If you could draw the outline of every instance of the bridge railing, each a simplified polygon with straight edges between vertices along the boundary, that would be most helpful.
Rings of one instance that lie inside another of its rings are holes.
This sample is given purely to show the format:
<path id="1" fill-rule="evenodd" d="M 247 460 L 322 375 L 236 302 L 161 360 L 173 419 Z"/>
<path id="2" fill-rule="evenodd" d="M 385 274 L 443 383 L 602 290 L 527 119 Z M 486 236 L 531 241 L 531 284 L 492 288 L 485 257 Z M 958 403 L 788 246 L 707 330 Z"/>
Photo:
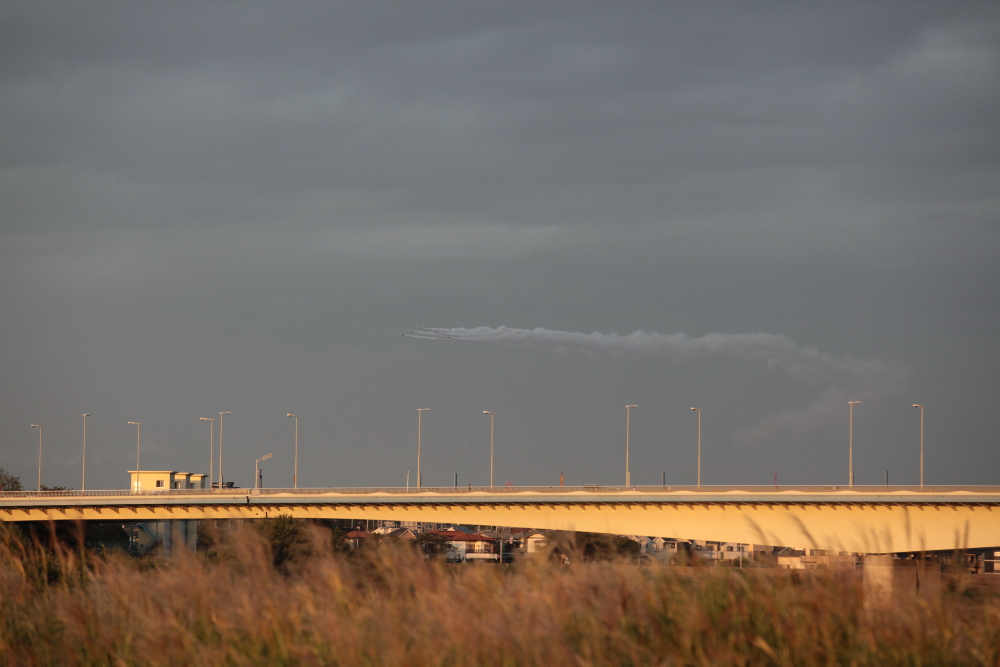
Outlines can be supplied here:
<path id="1" fill-rule="evenodd" d="M 797 493 L 852 492 L 860 494 L 911 493 L 933 494 L 962 492 L 977 493 L 1000 493 L 1000 486 L 938 485 L 925 485 L 922 489 L 917 485 L 806 485 L 680 485 L 635 485 L 628 487 L 618 485 L 546 486 L 467 486 L 413 487 L 328 487 L 289 489 L 279 488 L 145 489 L 31 491 L 0 491 L 0 498 L 64 498 L 109 497 L 155 497 L 214 496 L 224 497 L 310 495 L 401 495 L 434 494 L 438 495 L 487 494 L 501 495 L 526 493 L 543 494 L 598 494 L 621 493 L 656 494 L 710 494 L 771 493 Z"/>

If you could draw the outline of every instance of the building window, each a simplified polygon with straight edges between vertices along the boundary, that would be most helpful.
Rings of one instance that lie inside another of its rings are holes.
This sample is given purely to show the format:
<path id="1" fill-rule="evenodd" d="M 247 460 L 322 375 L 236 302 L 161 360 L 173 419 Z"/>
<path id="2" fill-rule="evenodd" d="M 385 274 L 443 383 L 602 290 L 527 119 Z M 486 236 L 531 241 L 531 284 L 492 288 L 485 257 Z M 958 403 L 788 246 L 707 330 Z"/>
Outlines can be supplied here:
<path id="1" fill-rule="evenodd" d="M 164 480 L 156 480 L 156 487 L 158 488 L 162 488 L 164 485 Z"/>

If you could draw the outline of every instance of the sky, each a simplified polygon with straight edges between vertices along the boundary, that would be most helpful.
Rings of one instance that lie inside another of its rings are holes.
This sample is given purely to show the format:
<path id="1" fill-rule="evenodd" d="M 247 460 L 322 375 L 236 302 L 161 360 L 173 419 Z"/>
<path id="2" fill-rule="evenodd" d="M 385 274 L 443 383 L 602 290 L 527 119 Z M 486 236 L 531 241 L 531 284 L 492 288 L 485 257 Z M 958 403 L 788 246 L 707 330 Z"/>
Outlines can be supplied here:
<path id="1" fill-rule="evenodd" d="M 220 436 L 199 419 L 224 412 L 223 472 L 236 486 L 252 486 L 255 459 L 264 455 L 264 486 L 291 487 L 298 413 L 300 487 L 397 487 L 416 482 L 419 407 L 423 486 L 489 484 L 490 416 L 495 411 L 495 484 L 624 484 L 627 417 L 631 483 L 681 485 L 697 481 L 697 406 L 702 414 L 702 484 L 845 484 L 848 480 L 849 406 L 853 399 L 853 463 L 857 484 L 916 484 L 919 472 L 919 404 L 925 405 L 925 483 L 1000 485 L 1000 439 L 993 412 L 1000 399 L 1000 9 L 996 2 L 417 2 L 10 2 L 0 3 L 0 464 L 33 489 L 37 483 L 38 428 L 43 425 L 42 484 L 82 487 L 83 413 L 87 413 L 87 489 L 127 488 L 141 422 L 140 468 L 207 473 Z"/>

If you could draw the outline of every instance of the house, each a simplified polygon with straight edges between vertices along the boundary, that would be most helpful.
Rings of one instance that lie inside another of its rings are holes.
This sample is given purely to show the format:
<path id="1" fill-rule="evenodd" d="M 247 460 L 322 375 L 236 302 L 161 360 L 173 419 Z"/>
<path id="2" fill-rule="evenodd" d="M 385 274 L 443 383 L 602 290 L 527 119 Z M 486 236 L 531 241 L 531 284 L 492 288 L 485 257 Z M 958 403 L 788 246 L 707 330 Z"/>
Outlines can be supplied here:
<path id="1" fill-rule="evenodd" d="M 499 559 L 496 540 L 484 536 L 479 534 L 453 530 L 451 531 L 433 531 L 434 534 L 441 536 L 445 540 L 444 544 L 447 562 L 495 561 Z"/>
<path id="2" fill-rule="evenodd" d="M 726 542 L 720 544 L 718 553 L 720 561 L 727 562 L 731 562 L 735 561 L 738 564 L 744 560 L 750 560 L 753 550 L 753 545 L 744 543 L 732 543 Z"/>
<path id="3" fill-rule="evenodd" d="M 989 550 L 982 553 L 982 568 L 981 572 L 984 574 L 996 574 L 1000 575 L 1000 551 L 993 550 Z"/>
<path id="4" fill-rule="evenodd" d="M 654 537 L 649 539 L 649 544 L 645 553 L 652 558 L 669 563 L 674 560 L 678 553 L 685 554 L 689 554 L 691 547 L 689 541 L 670 538 L 658 537 Z"/>
<path id="5" fill-rule="evenodd" d="M 632 535 L 624 535 L 624 537 L 639 544 L 639 553 L 643 555 L 652 554 L 654 550 L 654 543 L 648 536 Z"/>
<path id="6" fill-rule="evenodd" d="M 521 546 L 520 536 L 505 530 L 496 531 L 492 530 L 482 530 L 479 534 L 497 542 L 499 553 L 503 563 L 512 563 L 516 553 L 520 552 Z"/>
<path id="7" fill-rule="evenodd" d="M 527 555 L 531 555 L 536 554 L 542 551 L 546 545 L 547 537 L 545 534 L 536 531 L 523 536 L 521 543 L 523 552 Z"/>
<path id="8" fill-rule="evenodd" d="M 393 538 L 403 540 L 415 540 L 416 536 L 411 529 L 405 527 L 399 528 L 381 527 L 370 532 L 373 535 L 378 535 L 389 538 Z"/>
<path id="9" fill-rule="evenodd" d="M 365 531 L 355 530 L 347 533 L 344 537 L 346 543 L 353 549 L 357 548 L 363 544 L 365 540 L 369 537 L 370 533 Z"/>
<path id="10" fill-rule="evenodd" d="M 778 568 L 811 570 L 820 569 L 862 569 L 862 557 L 858 554 L 843 552 L 836 552 L 818 549 L 802 548 L 781 548 L 776 553 Z"/>

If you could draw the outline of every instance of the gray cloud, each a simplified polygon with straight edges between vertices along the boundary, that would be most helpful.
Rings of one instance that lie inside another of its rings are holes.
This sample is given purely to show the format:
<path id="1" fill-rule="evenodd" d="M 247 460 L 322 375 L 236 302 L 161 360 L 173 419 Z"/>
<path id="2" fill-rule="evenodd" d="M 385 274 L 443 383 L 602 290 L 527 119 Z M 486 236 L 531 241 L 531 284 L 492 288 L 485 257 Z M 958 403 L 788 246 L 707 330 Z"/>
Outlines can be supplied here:
<path id="1" fill-rule="evenodd" d="M 768 333 L 710 334 L 694 338 L 682 333 L 668 334 L 638 331 L 626 335 L 557 331 L 541 328 L 529 329 L 501 328 L 418 328 L 403 335 L 418 340 L 451 341 L 544 347 L 560 352 L 577 351 L 659 357 L 676 362 L 690 361 L 718 355 L 735 357 L 747 361 L 765 361 L 768 367 L 781 369 L 793 379 L 811 386 L 824 386 L 821 397 L 806 407 L 766 417 L 755 428 L 738 430 L 736 440 L 758 445 L 771 441 L 789 432 L 798 437 L 834 423 L 848 400 L 878 401 L 897 395 L 906 388 L 909 372 L 902 364 L 873 360 L 839 358 L 813 348 L 800 346 L 785 336 Z"/>

